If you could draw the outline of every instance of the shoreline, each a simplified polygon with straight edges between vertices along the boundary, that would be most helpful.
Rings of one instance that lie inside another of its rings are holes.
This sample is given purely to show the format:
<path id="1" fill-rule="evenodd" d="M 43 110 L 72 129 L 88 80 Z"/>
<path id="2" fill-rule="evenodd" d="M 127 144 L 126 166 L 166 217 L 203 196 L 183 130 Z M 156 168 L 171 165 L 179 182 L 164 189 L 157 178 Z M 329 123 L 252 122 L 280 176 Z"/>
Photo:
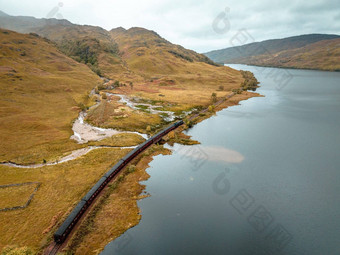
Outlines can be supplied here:
<path id="1" fill-rule="evenodd" d="M 331 70 L 329 69 L 317 69 L 305 67 L 295 67 L 277 66 L 257 65 L 253 64 L 237 63 L 222 63 L 226 66 L 233 65 L 242 65 L 258 67 L 269 68 L 289 69 L 294 70 L 305 70 L 314 71 L 331 72 L 340 72 L 340 69 Z"/>
<path id="2" fill-rule="evenodd" d="M 100 211 L 97 217 L 89 218 L 91 224 L 82 224 L 83 228 L 92 230 L 84 237 L 84 239 L 74 251 L 78 254 L 78 250 L 96 240 L 93 244 L 88 247 L 88 252 L 92 252 L 97 243 L 103 240 L 102 245 L 95 250 L 98 252 L 103 250 L 108 243 L 119 236 L 130 228 L 138 224 L 141 218 L 137 202 L 147 196 L 143 193 L 144 185 L 140 184 L 140 181 L 146 180 L 150 177 L 143 177 L 148 166 L 145 162 L 151 162 L 153 157 L 160 154 L 169 154 L 172 152 L 162 146 L 154 145 L 148 151 L 143 153 L 136 164 L 140 170 L 131 172 L 127 168 L 110 186 L 118 189 L 119 195 L 116 195 L 111 204 L 116 204 L 115 208 L 110 208 L 109 212 L 115 210 L 116 214 L 122 213 L 121 217 L 102 215 Z M 53 186 L 58 178 L 62 178 L 63 182 L 60 191 L 67 196 L 74 191 L 70 190 L 63 184 L 80 183 L 84 182 L 82 186 L 84 189 L 98 178 L 94 176 L 108 167 L 113 162 L 124 156 L 123 154 L 126 148 L 121 149 L 119 148 L 134 145 L 142 138 L 136 134 L 132 137 L 127 137 L 133 134 L 119 134 L 120 138 L 116 141 L 112 141 L 111 137 L 100 141 L 89 142 L 88 146 L 80 148 L 76 150 L 85 151 L 91 146 L 101 148 L 108 146 L 104 154 L 101 150 L 92 150 L 72 159 L 68 159 L 67 163 L 59 162 L 60 157 L 52 157 L 51 160 L 44 164 L 33 164 L 33 167 L 24 163 L 23 168 L 38 168 L 37 172 L 32 170 L 19 171 L 23 176 L 32 174 L 32 178 L 42 179 L 44 183 L 43 188 L 33 201 L 33 204 L 37 203 L 41 203 L 43 197 L 49 194 L 46 189 Z M 180 128 L 180 132 L 169 134 L 165 140 L 171 145 L 171 143 L 179 143 L 187 145 L 199 143 L 191 140 L 182 131 L 212 116 L 217 112 L 230 106 L 237 105 L 241 101 L 253 97 L 260 96 L 258 93 L 243 91 L 241 86 L 237 93 L 227 90 L 220 93 L 215 107 L 209 108 L 213 105 L 205 104 L 204 113 L 191 112 L 186 118 L 188 122 L 185 126 Z M 38 244 L 33 238 L 29 238 L 29 242 L 25 242 L 26 246 L 21 246 L 32 250 L 33 254 L 43 252 L 49 243 L 58 225 L 67 215 L 70 209 L 73 208 L 76 198 L 68 198 L 68 200 L 57 202 L 61 209 L 66 203 L 68 208 L 66 211 L 55 211 L 50 205 L 47 215 L 39 225 L 44 226 L 48 226 L 48 232 L 42 230 L 42 238 Z M 95 225 L 101 222 L 105 222 L 107 220 L 106 225 L 113 225 L 111 229 L 115 229 L 118 226 L 122 226 L 118 234 L 110 234 L 105 238 L 103 229 L 107 230 L 106 226 L 98 227 Z M 0 164 L 2 166 L 10 171 L 8 177 L 13 173 L 17 172 L 16 168 L 4 164 Z M 83 175 L 78 175 L 77 172 L 81 162 L 84 169 L 87 169 Z M 9 247 L 11 244 L 6 240 L 2 248 Z M 63 153 L 62 157 L 69 157 L 73 151 L 69 151 L 68 154 Z M 129 184 L 124 178 L 135 178 Z M 97 228 L 99 231 L 99 236 L 95 238 L 90 237 L 96 234 Z M 39 207 L 45 208 L 50 202 L 45 204 L 39 204 Z M 82 176 L 91 176 L 90 179 L 83 180 Z M 96 158 L 106 158 L 106 160 L 97 160 Z M 67 245 L 65 252 L 70 252 Z M 112 144 L 116 145 L 117 143 L 121 146 L 111 146 Z M 48 171 L 43 170 L 46 165 Z M 88 215 L 93 215 L 91 210 Z M 78 237 L 76 232 L 73 236 Z M 41 235 L 38 233 L 35 238 Z M 106 199 L 111 199 L 111 195 Z M 28 213 L 29 209 L 23 213 Z M 3 218 L 8 218 L 5 214 Z M 86 241 L 88 237 L 91 241 Z M 49 171 L 53 169 L 58 171 Z M 122 201 L 117 204 L 116 201 Z M 33 217 L 28 220 L 32 221 Z"/>
<path id="3" fill-rule="evenodd" d="M 137 202 L 149 196 L 148 194 L 143 194 L 146 185 L 139 183 L 149 179 L 150 176 L 147 171 L 150 162 L 158 155 L 171 155 L 173 151 L 166 148 L 162 145 L 153 145 L 133 162 L 128 165 L 135 165 L 136 170 L 130 174 L 127 167 L 121 174 L 122 178 L 118 177 L 118 180 L 108 185 L 115 188 L 113 190 L 109 188 L 105 190 L 103 196 L 95 203 L 94 208 L 100 207 L 100 210 L 93 209 L 83 222 L 82 227 L 87 230 L 89 225 L 84 223 L 91 223 L 91 228 L 84 236 L 77 233 L 85 231 L 77 231 L 71 238 L 68 245 L 64 248 L 66 252 L 73 252 L 76 254 L 87 254 L 94 251 L 98 254 L 104 250 L 107 244 L 113 241 L 124 233 L 129 229 L 139 224 L 142 217 Z M 240 94 L 235 94 L 217 104 L 213 112 L 205 111 L 203 115 L 198 114 L 190 118 L 194 120 L 194 125 L 215 115 L 215 113 L 231 106 L 239 105 L 239 102 L 246 100 L 253 97 L 263 96 L 253 92 L 244 91 Z M 174 137 L 183 135 L 189 138 L 182 132 L 189 127 L 179 127 Z M 168 133 L 166 143 L 181 143 L 181 139 L 170 138 Z M 124 200 L 124 204 L 118 202 Z M 92 211 L 96 211 L 94 216 Z"/>

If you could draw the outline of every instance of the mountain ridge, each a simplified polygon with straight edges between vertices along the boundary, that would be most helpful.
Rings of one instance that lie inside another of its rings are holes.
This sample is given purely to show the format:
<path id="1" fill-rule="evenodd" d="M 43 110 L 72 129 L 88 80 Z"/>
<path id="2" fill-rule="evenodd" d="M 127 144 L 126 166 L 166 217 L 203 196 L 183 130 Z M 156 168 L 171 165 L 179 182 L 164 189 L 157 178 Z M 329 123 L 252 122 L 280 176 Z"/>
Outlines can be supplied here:
<path id="1" fill-rule="evenodd" d="M 36 33 L 56 43 L 59 49 L 65 54 L 80 62 L 87 64 L 96 73 L 101 76 L 111 79 L 116 79 L 121 78 L 117 73 L 131 73 L 132 71 L 125 64 L 121 57 L 115 37 L 119 36 L 123 36 L 131 38 L 139 38 L 139 40 L 134 39 L 134 47 L 156 47 L 159 43 L 167 45 L 168 51 L 175 56 L 190 62 L 195 61 L 202 62 L 216 66 L 218 65 L 204 55 L 171 43 L 154 31 L 139 27 L 134 27 L 127 29 L 120 27 L 114 28 L 109 31 L 97 26 L 83 25 L 74 24 L 66 20 L 50 19 L 38 19 L 33 17 L 21 16 L 7 16 L 5 17 L 0 17 L 0 27 L 22 33 Z M 82 51 L 88 51 L 86 54 Z"/>
<path id="2" fill-rule="evenodd" d="M 328 70 L 332 71 L 337 70 L 340 66 L 330 66 L 333 61 L 329 60 L 323 56 L 329 55 L 326 51 L 322 52 L 318 52 L 318 56 L 324 59 L 324 64 L 320 63 L 314 65 L 310 63 L 318 59 L 302 57 L 302 54 L 308 55 L 307 51 L 313 48 L 314 52 L 318 49 L 311 47 L 311 45 L 315 44 L 321 47 L 322 43 L 327 44 L 327 41 L 339 39 L 340 35 L 330 34 L 307 34 L 305 35 L 295 36 L 279 39 L 272 39 L 259 42 L 255 42 L 245 45 L 226 48 L 224 49 L 211 51 L 204 54 L 214 61 L 221 63 L 227 63 L 244 64 L 264 66 L 283 67 L 314 69 Z M 286 58 L 281 59 L 281 57 L 289 55 L 292 57 L 296 56 L 292 52 L 297 52 L 297 48 L 301 50 L 299 52 L 301 60 L 297 56 L 293 62 Z"/>

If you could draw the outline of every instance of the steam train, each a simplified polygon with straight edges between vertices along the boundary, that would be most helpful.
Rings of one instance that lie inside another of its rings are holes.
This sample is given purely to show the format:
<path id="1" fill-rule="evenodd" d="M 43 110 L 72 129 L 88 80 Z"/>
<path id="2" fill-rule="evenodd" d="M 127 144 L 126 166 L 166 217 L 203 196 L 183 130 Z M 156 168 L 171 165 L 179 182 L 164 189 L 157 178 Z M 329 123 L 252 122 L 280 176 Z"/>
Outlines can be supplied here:
<path id="1" fill-rule="evenodd" d="M 171 125 L 153 136 L 141 144 L 131 151 L 126 155 L 105 174 L 101 178 L 81 200 L 66 219 L 55 233 L 54 235 L 54 239 L 57 244 L 63 243 L 77 222 L 86 210 L 92 203 L 96 197 L 103 189 L 124 167 L 142 151 L 144 150 L 152 144 L 160 141 L 162 137 L 183 124 L 182 120 Z"/>

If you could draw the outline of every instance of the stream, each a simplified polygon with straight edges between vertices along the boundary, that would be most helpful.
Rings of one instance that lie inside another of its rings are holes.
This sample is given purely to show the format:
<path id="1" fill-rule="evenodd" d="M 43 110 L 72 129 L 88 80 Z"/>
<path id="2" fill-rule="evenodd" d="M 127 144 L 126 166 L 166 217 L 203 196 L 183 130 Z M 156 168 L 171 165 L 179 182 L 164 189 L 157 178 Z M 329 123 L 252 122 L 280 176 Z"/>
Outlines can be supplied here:
<path id="1" fill-rule="evenodd" d="M 78 158 L 88 153 L 93 150 L 97 149 L 108 148 L 133 149 L 137 146 L 124 147 L 104 146 L 91 146 L 83 148 L 72 151 L 70 155 L 65 156 L 58 160 L 51 162 L 38 164 L 26 165 L 22 165 L 11 162 L 4 162 L 0 163 L 0 165 L 2 165 L 19 168 L 37 168 L 47 166 L 55 165 L 67 162 Z"/>
<path id="2" fill-rule="evenodd" d="M 130 131 L 121 131 L 114 129 L 108 128 L 104 128 L 96 127 L 84 121 L 87 115 L 87 111 L 80 111 L 78 118 L 74 122 L 72 127 L 73 135 L 69 138 L 75 140 L 79 144 L 85 144 L 91 141 L 99 141 L 104 139 L 115 135 L 124 133 L 131 134 L 136 134 L 141 136 L 145 139 L 148 139 L 148 135 L 142 133 Z M 76 159 L 84 155 L 93 150 L 103 148 L 114 148 L 110 146 L 89 146 L 84 148 L 83 148 L 72 151 L 69 155 L 65 156 L 58 160 L 52 162 L 42 163 L 40 164 L 22 165 L 11 162 L 1 162 L 0 165 L 4 165 L 12 167 L 21 168 L 37 168 L 47 166 L 60 164 L 68 161 Z M 131 109 L 140 111 L 141 109 L 137 106 L 142 106 L 147 107 L 147 111 L 148 111 L 152 114 L 159 114 L 165 121 L 170 122 L 174 120 L 175 116 L 174 112 L 157 110 L 157 108 L 163 107 L 144 103 L 133 102 L 128 96 L 120 94 L 106 93 L 109 96 L 117 96 L 121 99 L 118 102 L 123 104 L 131 108 Z M 135 148 L 135 146 L 131 147 L 113 147 L 116 148 L 126 149 L 129 148 Z M 99 102 L 94 105 L 90 107 L 90 109 L 98 106 L 101 103 Z M 191 113 L 191 111 L 184 112 L 185 116 Z M 94 90 L 92 90 L 90 94 L 94 94 Z"/>
<path id="3" fill-rule="evenodd" d="M 164 121 L 170 122 L 174 120 L 175 120 L 175 116 L 174 112 L 170 111 L 167 111 L 157 110 L 157 108 L 161 108 L 162 106 L 153 105 L 145 103 L 134 102 L 131 100 L 130 100 L 128 96 L 120 94 L 107 93 L 107 95 L 112 96 L 117 96 L 121 99 L 118 102 L 122 103 L 134 110 L 139 110 L 140 112 L 141 108 L 139 106 L 145 107 L 148 109 L 144 109 L 147 111 L 151 113 L 152 114 L 158 114 L 162 117 Z"/>

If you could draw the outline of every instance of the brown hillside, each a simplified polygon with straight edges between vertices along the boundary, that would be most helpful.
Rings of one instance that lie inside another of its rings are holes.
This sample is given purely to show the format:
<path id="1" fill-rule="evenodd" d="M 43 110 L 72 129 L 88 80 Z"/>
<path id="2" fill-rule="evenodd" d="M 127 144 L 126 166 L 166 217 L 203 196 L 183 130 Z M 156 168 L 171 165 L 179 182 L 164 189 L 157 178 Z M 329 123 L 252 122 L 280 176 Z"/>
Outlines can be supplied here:
<path id="1" fill-rule="evenodd" d="M 279 52 L 273 56 L 264 55 L 253 57 L 248 60 L 250 64 L 270 66 L 285 67 L 293 68 L 312 69 L 335 71 L 340 71 L 340 39 L 334 39 L 330 40 L 326 40 L 317 42 L 306 46 L 301 48 L 291 50 L 287 50 Z"/>
<path id="2" fill-rule="evenodd" d="M 112 38 L 118 44 L 120 55 L 128 70 L 138 76 L 143 77 L 143 82 L 132 93 L 141 95 L 155 100 L 160 99 L 174 103 L 192 105 L 206 105 L 210 103 L 212 93 L 218 90 L 219 86 L 224 86 L 226 91 L 230 91 L 235 88 L 239 88 L 243 80 L 240 72 L 224 66 L 218 66 L 209 60 L 205 56 L 171 43 L 160 37 L 157 33 L 141 28 L 132 28 L 128 30 L 122 28 L 118 28 L 110 31 Z M 146 93 L 146 87 L 149 92 L 153 91 L 153 93 Z M 158 94 L 162 95 L 161 99 Z"/>
<path id="3" fill-rule="evenodd" d="M 10 31 L 1 29 L 0 35 L 0 88 L 1 92 L 0 107 L 0 138 L 1 142 L 0 151 L 0 161 L 9 160 L 19 162 L 25 161 L 25 156 L 33 160 L 41 160 L 51 153 L 59 153 L 69 147 L 78 146 L 69 139 L 72 133 L 71 123 L 77 116 L 79 111 L 76 105 L 86 101 L 88 92 L 101 81 L 88 67 L 69 58 L 58 51 L 53 44 L 35 35 L 25 35 Z"/>

